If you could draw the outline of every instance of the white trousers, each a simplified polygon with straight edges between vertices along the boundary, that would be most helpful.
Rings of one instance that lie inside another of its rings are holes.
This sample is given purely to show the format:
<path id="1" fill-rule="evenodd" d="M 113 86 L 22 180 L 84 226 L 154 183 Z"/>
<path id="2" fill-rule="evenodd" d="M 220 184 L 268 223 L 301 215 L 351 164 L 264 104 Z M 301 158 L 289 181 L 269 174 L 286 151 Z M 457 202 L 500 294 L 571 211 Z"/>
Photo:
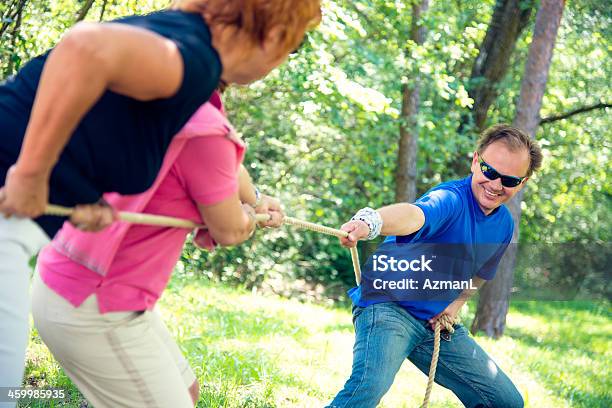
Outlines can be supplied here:
<path id="1" fill-rule="evenodd" d="M 28 343 L 29 331 L 28 317 L 30 304 L 29 295 L 29 283 L 32 270 L 29 264 L 32 257 L 45 245 L 49 242 L 48 235 L 35 223 L 29 219 L 5 218 L 0 214 L 0 387 L 16 387 L 21 386 L 24 370 L 25 351 Z M 0 403 L 0 408 L 14 407 L 15 403 Z"/>
<path id="2" fill-rule="evenodd" d="M 194 408 L 189 389 L 197 380 L 190 366 L 157 312 L 153 311 L 139 312 L 115 312 L 100 314 L 95 293 L 87 298 L 79 307 L 75 307 L 48 287 L 36 273 L 32 287 L 32 315 L 40 336 L 76 386 L 96 408 Z"/>

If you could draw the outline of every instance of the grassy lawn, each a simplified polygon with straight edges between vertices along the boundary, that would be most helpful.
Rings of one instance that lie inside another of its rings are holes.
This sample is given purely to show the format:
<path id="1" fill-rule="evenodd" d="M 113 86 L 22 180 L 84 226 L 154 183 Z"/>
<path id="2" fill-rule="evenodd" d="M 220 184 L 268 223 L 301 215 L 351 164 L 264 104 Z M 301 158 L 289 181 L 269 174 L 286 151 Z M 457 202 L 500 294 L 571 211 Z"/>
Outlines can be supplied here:
<path id="1" fill-rule="evenodd" d="M 341 387 L 350 373 L 352 358 L 353 333 L 349 308 L 335 308 L 309 304 L 221 287 L 202 281 L 190 281 L 175 279 L 158 306 L 197 375 L 201 386 L 200 407 L 324 407 Z M 524 397 L 528 407 L 612 407 L 612 378 L 610 374 L 612 363 L 612 323 L 610 306 L 571 302 L 525 302 L 512 304 L 505 337 L 497 341 L 478 336 L 478 341 L 515 382 Z M 22 406 L 41 407 L 59 406 L 86 407 L 86 403 L 33 331 L 26 372 L 26 382 L 32 385 L 70 388 L 71 400 L 66 405 L 32 404 Z M 381 403 L 382 408 L 418 407 L 425 391 L 426 377 L 408 362 L 403 365 L 392 388 Z M 430 407 L 456 407 L 461 405 L 452 393 L 435 385 Z M 469 310 L 466 315 L 468 324 L 471 317 Z"/>

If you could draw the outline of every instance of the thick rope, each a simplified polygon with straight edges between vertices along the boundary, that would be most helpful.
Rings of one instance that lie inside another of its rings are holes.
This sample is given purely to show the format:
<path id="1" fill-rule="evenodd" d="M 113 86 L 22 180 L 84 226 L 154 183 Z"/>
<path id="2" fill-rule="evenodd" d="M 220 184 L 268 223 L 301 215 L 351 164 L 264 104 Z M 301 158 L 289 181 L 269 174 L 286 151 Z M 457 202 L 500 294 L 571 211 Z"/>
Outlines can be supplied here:
<path id="1" fill-rule="evenodd" d="M 450 334 L 454 333 L 454 324 L 457 322 L 448 315 L 442 315 L 435 321 L 434 338 L 434 346 L 430 366 L 427 385 L 424 400 L 420 408 L 427 408 L 428 406 L 431 393 L 434 382 L 439 356 L 441 331 L 443 327 Z"/>
<path id="2" fill-rule="evenodd" d="M 153 226 L 170 227 L 193 229 L 198 228 L 206 228 L 206 226 L 189 220 L 172 217 L 148 214 L 129 212 L 118 212 L 119 220 L 136 224 Z M 46 208 L 45 215 L 60 216 L 70 217 L 73 213 L 75 209 L 54 205 L 48 205 Z M 265 214 L 256 214 L 255 218 L 257 222 L 260 222 L 269 220 L 269 215 Z"/>
<path id="3" fill-rule="evenodd" d="M 331 235 L 342 238 L 348 237 L 348 233 L 344 231 L 305 221 L 300 220 L 292 217 L 284 217 L 284 223 L 324 234 Z M 358 286 L 361 281 L 361 272 L 358 252 L 356 247 L 351 247 L 350 251 L 356 282 Z"/>
<path id="4" fill-rule="evenodd" d="M 186 228 L 190 229 L 199 228 L 207 228 L 203 225 L 195 223 L 189 220 L 165 216 L 128 212 L 119 212 L 118 216 L 121 221 L 144 225 L 168 227 Z M 338 237 L 347 237 L 349 234 L 344 231 L 305 221 L 290 217 L 284 217 L 283 223 L 317 232 Z M 45 215 L 62 216 L 70 217 L 73 213 L 75 209 L 54 205 L 47 205 Z M 357 248 L 351 248 L 350 251 L 357 284 L 359 284 L 361 279 L 361 273 Z M 269 214 L 256 214 L 255 218 L 257 222 L 264 222 L 270 219 Z"/>
<path id="5" fill-rule="evenodd" d="M 205 228 L 205 226 L 188 220 L 171 217 L 147 214 L 124 212 L 119 212 L 119 219 L 127 222 L 146 225 L 186 228 Z M 453 325 L 456 323 L 452 318 L 447 315 L 443 315 L 435 322 L 434 339 L 434 346 L 425 395 L 421 408 L 427 408 L 428 406 L 433 385 L 439 357 L 440 341 L 440 336 L 442 325 L 451 335 L 454 331 Z M 347 237 L 348 233 L 344 231 L 305 221 L 290 217 L 285 217 L 283 222 L 297 227 L 328 235 L 339 237 Z M 74 209 L 52 205 L 48 205 L 44 215 L 67 216 L 72 215 Z M 357 248 L 353 246 L 350 250 L 357 286 L 361 281 L 361 272 Z M 257 214 L 255 219 L 259 222 L 263 222 L 269 220 L 270 216 L 266 214 Z"/>

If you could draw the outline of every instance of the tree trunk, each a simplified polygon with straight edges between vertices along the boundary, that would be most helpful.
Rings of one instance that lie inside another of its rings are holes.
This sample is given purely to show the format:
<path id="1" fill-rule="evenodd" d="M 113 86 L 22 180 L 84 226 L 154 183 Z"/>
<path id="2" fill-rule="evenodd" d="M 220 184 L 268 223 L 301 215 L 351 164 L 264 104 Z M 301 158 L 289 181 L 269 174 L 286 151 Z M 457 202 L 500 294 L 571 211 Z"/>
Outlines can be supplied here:
<path id="1" fill-rule="evenodd" d="M 514 0 L 497 0 L 490 24 L 472 69 L 468 94 L 474 101 L 472 112 L 475 127 L 480 131 L 485 127 L 488 111 L 491 105 L 497 97 L 499 84 L 506 74 L 510 65 L 510 60 L 519 36 L 529 21 L 534 1 Z M 462 119 L 462 127 L 470 118 L 466 114 Z"/>
<path id="2" fill-rule="evenodd" d="M 418 136 L 417 118 L 420 100 L 420 78 L 417 69 L 413 76 L 413 83 L 402 85 L 402 105 L 398 156 L 395 179 L 396 183 L 395 195 L 397 202 L 412 202 L 416 200 L 416 195 Z M 418 46 L 423 44 L 425 36 L 425 29 L 421 24 L 421 17 L 427 10 L 429 6 L 429 0 L 414 1 L 412 8 L 412 20 L 410 34 L 410 39 Z"/>
<path id="3" fill-rule="evenodd" d="M 80 10 L 79 10 L 75 19 L 75 23 L 79 22 L 85 19 L 89 11 L 92 7 L 94 3 L 95 0 L 87 0 L 83 5 Z"/>
<path id="4" fill-rule="evenodd" d="M 499 86 L 508 71 L 517 40 L 529 21 L 534 3 L 534 0 L 497 0 L 485 37 L 479 49 L 479 53 L 474 62 L 467 91 L 469 95 L 474 101 L 471 110 L 462 114 L 458 130 L 460 134 L 474 128 L 478 134 L 485 128 L 489 109 L 498 96 Z M 458 176 L 463 176 L 469 167 L 470 158 L 458 153 L 447 166 Z"/>
<path id="5" fill-rule="evenodd" d="M 525 131 L 530 137 L 535 138 L 535 134 L 540 121 L 540 110 L 545 89 L 554 46 L 564 7 L 564 0 L 542 0 L 536 18 L 534 33 L 525 68 L 516 114 L 513 125 Z M 524 193 L 524 189 L 509 201 L 508 206 L 514 221 L 514 230 L 512 243 L 501 260 L 496 277 L 484 286 L 481 292 L 475 319 L 471 328 L 472 334 L 482 330 L 489 336 L 497 338 L 502 335 L 505 327 L 516 259 L 521 213 L 520 204 Z"/>
<path id="6" fill-rule="evenodd" d="M 104 18 L 104 16 L 106 9 L 108 1 L 109 0 L 104 0 L 102 5 L 101 8 L 99 17 L 99 21 L 102 22 Z"/>
<path id="7" fill-rule="evenodd" d="M 8 30 L 9 26 L 15 22 L 22 14 L 28 0 L 14 0 L 9 2 L 5 3 L 2 15 L 0 15 L 0 22 L 2 23 L 0 26 L 0 38 Z"/>

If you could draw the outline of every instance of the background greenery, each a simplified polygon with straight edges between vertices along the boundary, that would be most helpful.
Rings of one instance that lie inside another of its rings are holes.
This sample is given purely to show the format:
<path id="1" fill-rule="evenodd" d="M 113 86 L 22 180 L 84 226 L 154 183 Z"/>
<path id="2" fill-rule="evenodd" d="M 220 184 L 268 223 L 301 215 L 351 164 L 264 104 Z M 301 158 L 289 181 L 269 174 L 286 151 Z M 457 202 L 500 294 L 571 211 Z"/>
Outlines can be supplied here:
<path id="1" fill-rule="evenodd" d="M 409 2 L 385 0 L 337 1 L 324 1 L 324 19 L 319 29 L 309 35 L 302 48 L 283 66 L 266 79 L 246 88 L 229 89 L 225 98 L 230 117 L 249 145 L 246 163 L 258 185 L 266 192 L 281 198 L 289 215 L 337 227 L 363 206 L 377 207 L 394 201 L 394 177 L 398 145 L 402 84 L 409 83 L 417 71 L 421 77 L 422 100 L 418 117 L 419 132 L 418 185 L 419 194 L 440 182 L 469 174 L 469 158 L 477 136 L 476 131 L 456 132 L 460 118 L 468 112 L 472 101 L 468 95 L 470 71 L 491 17 L 494 2 L 469 0 L 446 2 L 433 1 L 424 21 L 428 33 L 424 46 L 412 47 L 408 58 L 410 11 Z M 541 126 L 536 137 L 545 149 L 545 168 L 530 181 L 524 204 L 520 240 L 527 243 L 597 243 L 608 249 L 611 232 L 612 187 L 610 181 L 610 110 L 596 110 Z M 301 279 L 333 288 L 353 281 L 348 254 L 332 239 L 290 230 L 279 230 L 234 249 L 207 254 L 188 246 L 182 259 L 186 267 L 214 279 L 258 288 L 266 281 Z M 552 116 L 575 108 L 612 100 L 610 89 L 612 6 L 606 2 L 578 0 L 567 3 L 557 42 L 541 116 Z M 29 0 L 18 26 L 5 18 L 6 29 L 0 39 L 0 72 L 4 78 L 14 72 L 30 57 L 50 48 L 75 21 L 77 13 L 86 2 L 71 0 Z M 512 121 L 533 24 L 532 20 L 519 39 L 508 74 L 499 86 L 499 97 L 489 113 L 489 124 Z M 86 19 L 98 20 L 103 5 L 105 19 L 162 7 L 165 1 L 94 1 Z M 5 13 L 14 0 L 0 4 L 0 13 Z"/>
<path id="2" fill-rule="evenodd" d="M 400 119 L 402 84 L 410 84 L 417 73 L 421 76 L 421 104 L 419 112 L 418 193 L 442 181 L 466 176 L 477 131 L 456 132 L 460 121 L 470 108 L 470 72 L 493 10 L 494 0 L 433 1 L 424 20 L 428 35 L 422 47 L 409 44 L 410 3 L 402 0 L 325 0 L 323 22 L 289 61 L 265 80 L 246 88 L 229 89 L 225 98 L 230 117 L 249 145 L 246 164 L 263 191 L 281 198 L 289 215 L 337 227 L 363 206 L 376 207 L 393 202 Z M 246 293 L 263 292 L 345 306 L 345 292 L 353 282 L 350 257 L 335 239 L 287 228 L 262 232 L 240 247 L 205 253 L 187 244 L 177 271 L 180 276 L 162 303 L 168 315 L 173 314 L 172 329 L 198 373 L 204 391 L 201 406 L 317 406 L 328 400 L 344 381 L 350 367 L 351 327 L 347 311 Z M 575 263 L 566 247 L 594 248 L 604 264 L 609 260 L 612 193 L 610 166 L 611 121 L 608 109 L 599 109 L 540 126 L 537 136 L 545 151 L 544 169 L 530 181 L 522 208 L 521 239 L 525 244 L 552 244 L 546 266 L 536 267 L 527 251 L 516 267 L 517 282 L 531 280 L 547 272 L 565 276 L 570 287 L 588 279 L 584 263 Z M 496 342 L 484 338 L 478 339 L 516 380 L 530 407 L 607 407 L 612 405 L 610 372 L 611 310 L 608 303 L 526 303 L 512 304 L 506 337 Z M 598 102 L 610 103 L 612 3 L 593 0 L 568 0 L 556 45 L 541 116 L 548 117 Z M 89 2 L 72 0 L 7 0 L 0 3 L 0 80 L 9 76 L 33 56 L 53 45 Z M 512 121 L 535 13 L 519 38 L 508 75 L 500 82 L 498 99 L 489 112 L 488 124 Z M 70 384 L 37 337 L 33 338 L 26 381 L 32 384 Z M 95 21 L 165 7 L 163 1 L 95 0 L 85 18 Z M 387 407 L 416 406 L 425 377 L 406 366 L 385 402 Z M 439 389 L 434 392 L 434 406 L 455 406 L 457 401 Z M 26 5 L 20 19 L 9 19 L 10 8 L 21 2 Z M 595 292 L 609 296 L 609 270 Z"/>

